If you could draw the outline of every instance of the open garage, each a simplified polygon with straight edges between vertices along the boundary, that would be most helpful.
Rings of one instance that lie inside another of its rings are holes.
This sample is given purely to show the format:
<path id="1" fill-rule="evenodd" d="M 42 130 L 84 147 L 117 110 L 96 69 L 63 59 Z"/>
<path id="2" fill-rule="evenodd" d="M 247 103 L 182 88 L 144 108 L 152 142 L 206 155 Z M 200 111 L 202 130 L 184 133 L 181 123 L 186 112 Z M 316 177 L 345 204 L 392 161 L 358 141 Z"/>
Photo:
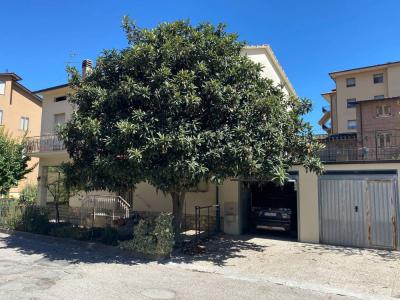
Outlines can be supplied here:
<path id="1" fill-rule="evenodd" d="M 297 239 L 298 235 L 298 219 L 297 214 L 298 210 L 297 184 L 295 179 L 291 179 L 282 186 L 276 184 L 272 182 L 250 182 L 244 183 L 248 194 L 244 209 L 244 213 L 243 231 L 250 233 L 254 233 L 263 235 L 283 237 Z"/>

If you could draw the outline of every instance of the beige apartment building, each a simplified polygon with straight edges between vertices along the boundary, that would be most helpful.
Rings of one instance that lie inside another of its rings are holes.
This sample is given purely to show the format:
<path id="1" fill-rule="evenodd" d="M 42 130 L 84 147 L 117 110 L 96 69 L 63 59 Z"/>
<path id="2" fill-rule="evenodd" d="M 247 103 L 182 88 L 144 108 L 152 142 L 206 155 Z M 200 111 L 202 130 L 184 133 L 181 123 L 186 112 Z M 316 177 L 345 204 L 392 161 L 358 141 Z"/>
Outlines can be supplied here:
<path id="1" fill-rule="evenodd" d="M 327 133 L 335 134 L 346 133 L 356 133 L 361 121 L 357 117 L 356 108 L 358 102 L 374 100 L 378 100 L 394 98 L 400 96 L 400 61 L 364 67 L 332 72 L 329 74 L 332 80 L 335 82 L 336 86 L 332 91 L 322 94 L 323 98 L 328 102 L 328 107 L 323 107 L 323 115 L 319 123 Z"/>
<path id="2" fill-rule="evenodd" d="M 19 82 L 22 78 L 14 73 L 0 73 L 0 126 L 3 126 L 13 137 L 36 136 L 40 135 L 42 104 L 41 99 L 20 83 Z M 28 183 L 37 184 L 38 168 L 35 168 L 32 172 L 27 175 L 26 179 L 22 180 L 19 185 L 10 191 L 11 195 L 17 196 L 21 189 Z M 33 166 L 39 162 L 38 158 L 32 158 L 29 163 L 29 167 Z"/>

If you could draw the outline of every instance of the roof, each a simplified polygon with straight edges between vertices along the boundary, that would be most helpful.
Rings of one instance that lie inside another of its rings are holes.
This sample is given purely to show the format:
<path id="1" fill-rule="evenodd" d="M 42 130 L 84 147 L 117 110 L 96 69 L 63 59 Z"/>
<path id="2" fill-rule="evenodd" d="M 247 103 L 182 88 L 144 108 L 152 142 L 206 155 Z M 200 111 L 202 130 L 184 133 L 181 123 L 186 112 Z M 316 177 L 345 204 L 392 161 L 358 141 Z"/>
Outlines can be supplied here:
<path id="1" fill-rule="evenodd" d="M 372 102 L 376 101 L 377 102 L 387 100 L 400 100 L 400 96 L 395 96 L 397 97 L 390 97 L 379 99 L 371 99 L 359 100 L 354 103 L 356 104 L 360 104 L 364 102 Z"/>
<path id="2" fill-rule="evenodd" d="M 330 72 L 329 74 L 332 79 L 338 74 L 345 73 L 351 73 L 359 71 L 378 69 L 383 67 L 391 65 L 400 64 L 400 61 L 396 61 L 392 62 L 389 62 L 381 64 L 372 65 L 368 66 L 355 68 L 342 70 L 338 71 Z"/>
<path id="3" fill-rule="evenodd" d="M 43 92 L 57 89 L 67 87 L 70 85 L 68 84 L 63 84 L 55 86 L 54 86 L 47 88 L 35 91 L 32 93 L 36 93 L 35 94 Z"/>
<path id="4" fill-rule="evenodd" d="M 36 102 L 38 105 L 42 105 L 42 101 L 40 97 L 39 97 L 33 92 L 17 81 L 19 81 L 23 79 L 15 73 L 13 72 L 6 72 L 4 73 L 0 73 L 0 77 L 11 77 L 13 81 L 13 85 L 17 86 L 18 87 L 25 92 L 31 96 L 32 96 L 32 101 Z"/>
<path id="5" fill-rule="evenodd" d="M 246 50 L 257 49 L 264 49 L 267 54 L 267 55 L 271 60 L 279 74 L 279 75 L 285 83 L 285 85 L 287 88 L 290 94 L 294 96 L 297 96 L 296 92 L 288 78 L 277 58 L 269 45 L 265 44 L 266 45 L 247 45 L 242 48 Z"/>
<path id="6" fill-rule="evenodd" d="M 12 80 L 18 81 L 23 79 L 15 73 L 11 72 L 3 72 L 5 73 L 0 73 L 0 76 L 4 76 L 11 77 L 14 79 Z"/>
<path id="7" fill-rule="evenodd" d="M 336 93 L 336 89 L 332 89 L 330 92 L 326 92 L 321 94 L 322 95 L 328 95 L 335 94 Z"/>

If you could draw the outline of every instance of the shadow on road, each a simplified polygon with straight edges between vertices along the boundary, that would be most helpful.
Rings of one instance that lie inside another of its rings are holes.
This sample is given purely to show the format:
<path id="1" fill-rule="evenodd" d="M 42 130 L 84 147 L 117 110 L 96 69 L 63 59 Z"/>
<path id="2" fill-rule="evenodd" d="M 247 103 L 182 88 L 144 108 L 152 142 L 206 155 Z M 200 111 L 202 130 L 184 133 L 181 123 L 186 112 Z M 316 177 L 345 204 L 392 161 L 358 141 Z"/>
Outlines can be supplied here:
<path id="1" fill-rule="evenodd" d="M 83 263 L 105 263 L 109 264 L 113 263 L 131 265 L 148 263 L 148 260 L 135 258 L 124 252 L 116 248 L 109 247 L 92 243 L 82 243 L 78 241 L 66 240 L 65 241 L 57 239 L 52 240 L 39 237 L 28 237 L 12 234 L 10 235 L 0 235 L 0 249 L 5 248 L 12 249 L 22 254 L 31 255 L 36 254 L 41 255 L 45 258 L 51 261 L 65 261 L 72 264 Z"/>
<path id="2" fill-rule="evenodd" d="M 249 251 L 262 252 L 268 247 L 264 245 L 259 245 L 249 240 L 255 237 L 253 236 L 246 236 L 236 237 L 225 235 L 220 235 L 212 238 L 199 246 L 187 249 L 183 252 L 175 253 L 171 261 L 178 263 L 189 263 L 203 261 L 211 262 L 215 265 L 224 267 L 229 259 L 246 257 L 249 253 L 244 254 L 244 251 Z"/>

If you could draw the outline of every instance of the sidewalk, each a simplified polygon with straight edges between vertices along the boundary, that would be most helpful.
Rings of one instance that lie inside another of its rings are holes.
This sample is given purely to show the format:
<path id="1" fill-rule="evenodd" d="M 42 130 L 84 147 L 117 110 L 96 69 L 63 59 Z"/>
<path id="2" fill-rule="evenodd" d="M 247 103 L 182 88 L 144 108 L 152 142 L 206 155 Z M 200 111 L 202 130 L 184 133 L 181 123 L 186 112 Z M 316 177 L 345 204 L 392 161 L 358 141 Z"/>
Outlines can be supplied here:
<path id="1" fill-rule="evenodd" d="M 250 280 L 258 280 L 300 288 L 339 294 L 362 299 L 367 298 L 400 298 L 400 251 L 388 251 L 339 247 L 324 245 L 302 243 L 248 236 L 234 237 L 222 236 L 209 241 L 206 245 L 206 253 L 191 257 L 187 256 L 174 258 L 170 264 L 184 268 L 205 272 L 216 273 L 234 277 L 246 278 Z"/>

